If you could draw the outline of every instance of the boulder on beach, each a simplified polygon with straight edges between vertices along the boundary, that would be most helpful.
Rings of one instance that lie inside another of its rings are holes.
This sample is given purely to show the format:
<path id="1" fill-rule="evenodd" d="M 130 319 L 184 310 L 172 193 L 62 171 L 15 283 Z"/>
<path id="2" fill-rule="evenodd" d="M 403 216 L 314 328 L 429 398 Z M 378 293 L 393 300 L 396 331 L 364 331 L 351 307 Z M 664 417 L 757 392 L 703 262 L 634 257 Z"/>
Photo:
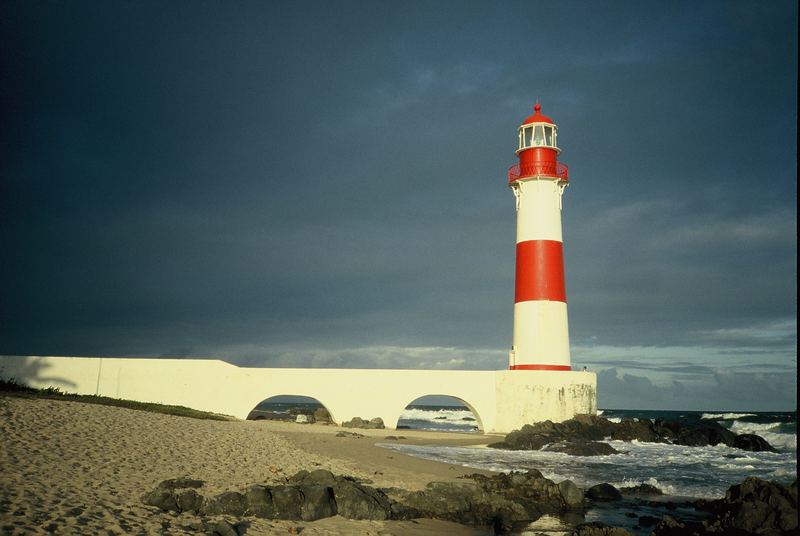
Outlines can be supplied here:
<path id="1" fill-rule="evenodd" d="M 372 418 L 368 421 L 359 417 L 354 417 L 352 420 L 344 422 L 340 425 L 343 427 L 355 428 L 370 429 L 384 429 L 385 427 L 383 420 L 379 417 Z"/>
<path id="2" fill-rule="evenodd" d="M 348 477 L 335 475 L 326 470 L 319 469 L 311 472 L 301 471 L 288 479 L 285 484 L 276 486 L 252 485 L 242 492 L 230 491 L 205 498 L 192 487 L 175 487 L 183 484 L 175 480 L 167 481 L 142 497 L 144 503 L 166 511 L 189 512 L 202 515 L 251 516 L 274 519 L 311 521 L 336 515 L 350 519 L 385 520 L 411 519 L 421 517 L 440 519 L 476 526 L 492 526 L 498 533 L 510 530 L 514 523 L 535 520 L 544 513 L 566 512 L 583 506 L 583 490 L 570 481 L 555 483 L 534 470 L 524 473 L 499 474 L 490 476 L 472 474 L 457 482 L 432 482 L 422 491 L 379 490 Z"/>
<path id="3" fill-rule="evenodd" d="M 341 476 L 336 476 L 326 470 L 319 469 L 311 472 L 301 471 L 290 478 L 287 483 L 291 485 L 316 486 L 328 486 L 331 490 L 338 514 L 350 519 L 362 519 L 383 520 L 391 518 L 391 500 L 382 492 L 376 489 L 359 483 L 352 479 Z"/>

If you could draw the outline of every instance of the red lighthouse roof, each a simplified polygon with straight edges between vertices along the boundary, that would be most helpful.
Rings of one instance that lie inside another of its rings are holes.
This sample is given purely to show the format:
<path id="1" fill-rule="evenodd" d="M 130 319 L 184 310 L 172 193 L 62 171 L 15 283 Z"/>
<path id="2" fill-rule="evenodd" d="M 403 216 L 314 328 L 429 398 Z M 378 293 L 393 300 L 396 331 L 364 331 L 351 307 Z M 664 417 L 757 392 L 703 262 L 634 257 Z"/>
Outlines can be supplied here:
<path id="1" fill-rule="evenodd" d="M 551 118 L 548 117 L 541 113 L 541 107 L 537 99 L 534 109 L 535 113 L 527 118 L 523 121 L 522 125 L 533 123 L 545 123 L 554 124 Z"/>

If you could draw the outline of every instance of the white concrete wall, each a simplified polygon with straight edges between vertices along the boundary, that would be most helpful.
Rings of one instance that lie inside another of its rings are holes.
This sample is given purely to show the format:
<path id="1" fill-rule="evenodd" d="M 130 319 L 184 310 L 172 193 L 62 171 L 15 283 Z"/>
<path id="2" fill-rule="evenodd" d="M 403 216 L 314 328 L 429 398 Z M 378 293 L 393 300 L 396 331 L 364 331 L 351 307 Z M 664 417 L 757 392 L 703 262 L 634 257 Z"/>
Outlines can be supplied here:
<path id="1" fill-rule="evenodd" d="M 261 400 L 280 395 L 301 395 L 315 398 L 327 408 L 335 422 L 340 423 L 356 417 L 366 418 L 381 417 L 388 428 L 395 428 L 400 415 L 409 403 L 424 395 L 446 395 L 460 399 L 474 412 L 482 431 L 505 433 L 529 423 L 544 420 L 562 421 L 580 413 L 596 413 L 596 375 L 586 372 L 521 371 L 471 371 L 425 370 L 241 368 L 218 360 L 188 359 L 102 358 L 19 356 L 1 356 L 0 361 L 0 378 L 11 379 L 37 388 L 58 387 L 62 391 L 184 406 L 244 418 Z"/>

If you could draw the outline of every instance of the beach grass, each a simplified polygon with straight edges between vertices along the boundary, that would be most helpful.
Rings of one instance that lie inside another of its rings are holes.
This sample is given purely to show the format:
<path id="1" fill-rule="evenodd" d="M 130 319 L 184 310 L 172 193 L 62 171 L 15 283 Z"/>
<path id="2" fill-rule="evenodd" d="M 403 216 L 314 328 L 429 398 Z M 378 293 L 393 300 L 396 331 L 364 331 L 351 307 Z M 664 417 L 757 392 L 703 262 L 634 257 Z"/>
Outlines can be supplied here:
<path id="1" fill-rule="evenodd" d="M 83 395 L 63 392 L 58 388 L 50 387 L 43 389 L 34 388 L 17 382 L 13 379 L 6 379 L 0 378 L 0 396 L 13 396 L 23 398 L 49 399 L 67 401 L 74 401 L 93 404 L 119 407 L 141 411 L 186 417 L 196 419 L 225 421 L 237 419 L 230 416 L 197 410 L 183 406 L 161 404 L 135 401 L 96 395 Z"/>

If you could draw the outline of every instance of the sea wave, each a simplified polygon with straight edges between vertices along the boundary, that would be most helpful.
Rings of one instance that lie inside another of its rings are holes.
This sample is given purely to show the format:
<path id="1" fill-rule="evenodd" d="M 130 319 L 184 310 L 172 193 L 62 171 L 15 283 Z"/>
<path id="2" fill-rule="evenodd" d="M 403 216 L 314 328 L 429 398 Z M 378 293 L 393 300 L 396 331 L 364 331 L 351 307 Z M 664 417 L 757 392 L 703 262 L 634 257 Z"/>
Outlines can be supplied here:
<path id="1" fill-rule="evenodd" d="M 415 408 L 406 408 L 399 418 L 402 420 L 410 420 L 436 422 L 461 423 L 476 422 L 476 418 L 472 412 L 466 409 L 462 410 L 456 409 L 448 409 L 430 410 Z"/>
<path id="2" fill-rule="evenodd" d="M 648 482 L 670 495 L 712 498 L 719 498 L 730 485 L 738 483 L 748 476 L 791 481 L 790 475 L 796 468 L 796 458 L 793 452 L 747 452 L 723 445 L 704 447 L 691 447 L 659 443 L 614 441 L 608 442 L 624 454 L 590 457 L 570 456 L 565 454 L 543 451 L 509 451 L 487 448 L 478 448 L 401 445 L 397 444 L 381 445 L 410 455 L 494 471 L 527 471 L 536 468 L 546 477 L 558 482 L 568 478 L 581 487 L 588 487 L 605 481 L 620 486 L 637 485 Z"/>
<path id="3" fill-rule="evenodd" d="M 703 413 L 701 417 L 702 419 L 711 420 L 732 420 L 739 419 L 743 417 L 752 417 L 757 415 L 750 413 Z"/>
<path id="4" fill-rule="evenodd" d="M 656 487 L 664 493 L 668 495 L 675 495 L 677 492 L 675 486 L 661 482 L 656 478 L 651 477 L 646 479 L 626 478 L 620 481 L 612 482 L 609 483 L 618 488 L 635 487 L 645 484 Z"/>
<path id="5" fill-rule="evenodd" d="M 794 450 L 797 446 L 797 435 L 783 431 L 785 424 L 780 422 L 766 423 L 756 423 L 737 421 L 732 424 L 730 430 L 738 434 L 754 434 L 760 436 L 766 440 L 774 447 L 780 449 L 789 449 Z"/>

